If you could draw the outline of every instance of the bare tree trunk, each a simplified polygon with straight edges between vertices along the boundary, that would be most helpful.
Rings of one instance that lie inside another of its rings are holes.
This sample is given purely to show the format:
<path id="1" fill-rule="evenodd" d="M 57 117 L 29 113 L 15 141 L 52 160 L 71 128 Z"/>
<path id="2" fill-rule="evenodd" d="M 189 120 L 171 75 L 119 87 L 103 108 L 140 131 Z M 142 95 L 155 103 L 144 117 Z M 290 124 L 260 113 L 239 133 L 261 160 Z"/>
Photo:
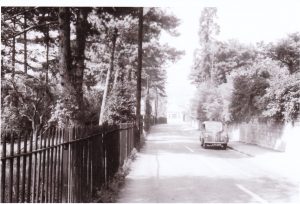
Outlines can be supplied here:
<path id="1" fill-rule="evenodd" d="M 69 8 L 68 8 L 62 7 L 64 8 L 59 8 L 59 25 L 60 31 L 59 29 L 60 39 L 60 64 L 59 68 L 61 80 L 60 85 L 61 83 L 62 88 L 66 87 L 69 83 L 70 79 L 68 73 L 71 69 L 71 59 L 70 38 L 70 13 Z"/>
<path id="2" fill-rule="evenodd" d="M 87 16 L 90 9 L 88 8 L 78 8 L 77 12 L 76 27 L 76 44 L 74 52 L 74 62 L 72 67 L 72 58 L 70 44 L 70 21 L 71 13 L 69 8 L 64 7 L 59 9 L 59 28 L 60 34 L 60 67 L 59 67 L 61 82 L 60 80 L 61 90 L 61 97 L 64 101 L 63 102 L 67 109 L 75 106 L 79 108 L 76 110 L 70 109 L 71 114 L 71 118 L 66 118 L 66 123 L 69 123 L 73 125 L 82 125 L 84 121 L 83 120 L 83 92 L 82 88 L 83 82 L 83 75 L 85 66 L 84 64 L 85 56 L 84 54 L 86 41 L 87 23 Z"/>
<path id="3" fill-rule="evenodd" d="M 105 108 L 107 97 L 109 90 L 109 82 L 111 77 L 111 73 L 112 73 L 114 67 L 115 47 L 117 36 L 117 29 L 115 29 L 112 39 L 112 49 L 110 62 L 110 66 L 107 73 L 106 79 L 104 92 L 101 105 L 99 120 L 99 125 L 102 125 L 104 121 L 104 114 Z"/>
<path id="4" fill-rule="evenodd" d="M 119 72 L 119 68 L 115 70 L 115 72 L 113 86 L 112 90 L 115 90 L 118 82 Z"/>
<path id="5" fill-rule="evenodd" d="M 24 72 L 26 76 L 27 74 L 27 32 L 24 32 Z M 27 27 L 27 17 L 25 12 L 24 15 L 24 31 Z"/>
<path id="6" fill-rule="evenodd" d="M 59 46 L 60 50 L 59 49 L 60 56 L 59 61 L 60 87 L 59 94 L 61 99 L 64 106 L 69 107 L 68 104 L 73 102 L 73 100 L 72 96 L 74 93 L 74 91 L 69 74 L 71 70 L 71 59 L 70 38 L 70 13 L 69 8 L 64 7 L 60 7 L 62 8 L 59 8 L 59 32 L 60 42 Z M 62 115 L 60 116 L 65 126 L 66 125 L 73 119 L 71 119 L 66 117 Z"/>
<path id="7" fill-rule="evenodd" d="M 87 18 L 89 10 L 89 8 L 79 8 L 78 12 L 77 12 L 76 33 L 76 44 L 74 60 L 75 64 L 73 72 L 74 76 L 74 80 L 73 83 L 75 88 L 76 94 L 76 98 L 78 105 L 79 108 L 78 113 L 76 117 L 81 121 L 82 121 L 83 117 L 83 91 L 82 87 L 83 83 L 83 78 L 85 66 L 84 62 L 85 58 L 85 48 L 86 42 L 87 24 L 88 26 Z"/>
<path id="8" fill-rule="evenodd" d="M 5 71 L 3 70 L 4 64 L 3 62 L 4 58 L 2 54 L 1 57 L 1 68 L 2 66 L 1 73 L 1 79 L 3 80 L 5 77 Z M 1 108 L 2 106 L 3 102 L 2 104 L 1 102 Z M 3 93 L 3 92 L 2 91 L 2 93 Z M 1 95 L 2 95 L 2 94 L 1 93 Z M 1 99 L 2 99 L 2 98 L 1 97 Z"/>
<path id="9" fill-rule="evenodd" d="M 16 51 L 15 47 L 16 49 L 15 43 L 16 45 L 16 39 L 14 36 L 13 40 L 13 44 L 12 47 L 13 45 L 12 50 L 12 77 L 14 80 L 15 72 L 15 57 Z M 13 20 L 14 29 L 15 31 L 15 17 Z"/>
<path id="10" fill-rule="evenodd" d="M 142 50 L 143 32 L 143 8 L 141 7 L 140 6 L 139 11 L 138 38 L 138 59 L 137 76 L 137 81 L 136 104 L 136 119 L 137 131 L 136 146 L 138 149 L 140 144 L 141 126 L 141 81 L 142 63 Z"/>
<path id="11" fill-rule="evenodd" d="M 158 115 L 157 117 L 158 113 L 158 96 L 157 87 L 155 87 L 156 93 L 155 106 L 155 123 L 157 123 Z"/>
<path id="12" fill-rule="evenodd" d="M 47 27 L 46 30 L 46 36 L 45 34 L 46 42 L 46 67 L 45 72 L 46 84 L 48 84 L 48 79 L 49 81 L 48 77 L 49 63 L 49 27 Z"/>

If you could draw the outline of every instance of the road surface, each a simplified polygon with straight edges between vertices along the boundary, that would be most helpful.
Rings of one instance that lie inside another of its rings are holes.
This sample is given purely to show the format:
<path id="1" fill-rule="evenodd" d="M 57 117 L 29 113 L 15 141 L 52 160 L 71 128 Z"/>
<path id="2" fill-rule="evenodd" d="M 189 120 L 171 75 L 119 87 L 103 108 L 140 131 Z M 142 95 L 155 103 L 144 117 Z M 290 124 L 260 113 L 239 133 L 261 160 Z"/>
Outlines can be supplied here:
<path id="1" fill-rule="evenodd" d="M 253 202 L 258 203 L 281 202 L 290 202 L 299 203 L 299 181 L 284 176 L 279 173 L 256 162 L 256 157 L 250 157 L 230 149 L 224 150 L 216 148 L 203 149 L 200 145 L 198 137 L 199 133 L 197 130 L 191 128 L 187 125 L 159 125 L 152 127 L 151 134 L 148 135 L 146 143 L 136 159 L 132 164 L 130 173 L 126 178 L 124 186 L 121 190 L 119 195 L 118 202 L 132 203 L 137 202 L 204 202 L 208 203 L 215 202 L 231 203 L 240 202 Z"/>

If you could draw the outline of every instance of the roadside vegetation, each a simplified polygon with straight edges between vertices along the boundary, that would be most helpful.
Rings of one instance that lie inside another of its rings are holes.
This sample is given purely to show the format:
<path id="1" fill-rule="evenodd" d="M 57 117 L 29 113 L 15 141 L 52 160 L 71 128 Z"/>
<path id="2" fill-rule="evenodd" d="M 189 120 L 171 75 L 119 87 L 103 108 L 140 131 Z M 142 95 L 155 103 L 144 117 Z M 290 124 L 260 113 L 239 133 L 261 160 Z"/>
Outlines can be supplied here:
<path id="1" fill-rule="evenodd" d="M 165 97 L 166 69 L 168 63 L 175 62 L 184 53 L 166 44 L 162 44 L 159 39 L 162 31 L 174 36 L 178 35 L 176 29 L 179 24 L 179 19 L 159 8 L 103 7 L 1 7 L 1 147 L 11 146 L 12 150 L 9 155 L 14 154 L 13 148 L 18 135 L 18 140 L 28 151 L 21 161 L 27 161 L 27 155 L 30 159 L 28 163 L 24 162 L 22 174 L 22 182 L 25 187 L 26 167 L 30 170 L 37 167 L 37 157 L 42 158 L 41 153 L 48 156 L 48 160 L 39 161 L 39 165 L 52 164 L 49 159 L 57 145 L 53 145 L 53 138 L 50 152 L 50 139 L 57 136 L 53 129 L 69 130 L 73 128 L 85 130 L 90 127 L 101 126 L 97 133 L 101 137 L 97 147 L 88 147 L 92 152 L 105 146 L 105 153 L 98 154 L 96 158 L 102 158 L 112 163 L 120 160 L 120 155 L 108 150 L 117 150 L 128 143 L 118 143 L 118 137 L 112 140 L 112 135 L 107 136 L 112 142 L 102 145 L 101 138 L 102 131 L 112 131 L 112 128 L 122 123 L 137 124 L 131 128 L 135 147 L 138 149 L 143 141 L 142 128 L 142 114 L 146 113 L 145 122 L 149 122 L 153 115 L 151 104 L 155 100 Z M 119 168 L 117 173 L 96 192 L 98 202 L 114 202 L 119 188 L 128 172 L 128 166 Z M 14 172 L 20 172 L 20 152 L 15 155 L 19 163 L 15 164 L 14 160 L 5 158 L 9 154 L 6 148 L 2 163 L 4 171 L 11 171 L 0 178 L 9 181 L 14 179 Z M 1 182 L 1 201 L 19 201 L 19 191 L 12 193 L 12 189 L 16 186 L 13 182 Z M 71 142 L 67 146 L 76 156 L 70 160 L 88 163 L 83 143 L 72 143 L 76 148 L 71 148 Z M 39 138 L 50 131 L 49 137 L 43 140 L 49 142 L 46 150 L 36 145 Z M 78 176 L 64 178 L 73 180 L 76 184 L 84 178 Z M 35 175 L 29 177 L 28 184 L 35 187 Z M 30 197 L 30 187 L 26 192 L 28 196 L 27 202 L 34 200 L 34 195 Z M 89 138 L 90 134 L 86 131 L 80 134 L 80 138 Z M 106 164 L 105 171 L 115 173 L 114 169 Z M 45 177 L 47 171 L 42 172 L 38 177 Z M 141 106 L 144 101 L 146 110 L 141 111 Z M 38 155 L 32 152 L 32 143 L 35 151 L 39 151 Z M 74 196 L 86 196 L 91 199 L 88 195 L 78 195 L 75 190 Z M 72 166 L 71 170 L 78 173 L 78 169 Z M 103 172 L 94 172 L 101 177 Z M 6 160 L 10 160 L 10 165 L 6 165 Z M 41 201 L 49 200 L 41 196 Z M 42 192 L 47 191 L 43 188 L 38 188 Z M 103 165 L 90 162 L 97 166 Z M 64 137 L 70 139 L 70 134 Z M 148 123 L 145 129 L 149 130 Z M 31 160 L 33 154 L 35 161 Z M 25 134 L 30 133 L 28 138 Z M 109 126 L 109 130 L 104 129 Z"/>
<path id="2" fill-rule="evenodd" d="M 236 40 L 218 41 L 218 35 L 221 29 L 217 22 L 217 8 L 204 8 L 201 15 L 200 21 L 199 38 L 200 42 L 199 49 L 195 50 L 193 67 L 190 77 L 192 81 L 197 87 L 197 92 L 193 99 L 191 108 L 193 117 L 202 120 L 217 120 L 229 123 L 249 122 L 253 120 L 266 121 L 272 121 L 277 123 L 292 122 L 296 120 L 300 113 L 300 33 L 298 32 L 289 34 L 276 42 L 269 43 L 259 42 L 254 45 L 242 44 Z"/>
<path id="3" fill-rule="evenodd" d="M 2 129 L 8 128 L 17 131 L 31 130 L 35 132 L 44 131 L 51 126 L 58 126 L 62 127 L 72 125 L 80 126 L 85 125 L 96 125 L 106 123 L 117 123 L 132 122 L 136 120 L 136 109 L 140 104 L 141 100 L 137 98 L 137 82 L 141 81 L 141 88 L 140 93 L 143 99 L 148 94 L 151 101 L 155 97 L 165 97 L 166 67 L 168 63 L 176 61 L 183 53 L 168 45 L 159 43 L 160 34 L 163 30 L 171 35 L 178 35 L 176 28 L 179 24 L 179 20 L 175 16 L 167 14 L 161 8 L 147 8 L 140 16 L 141 9 L 127 7 L 69 8 L 47 7 L 2 7 L 1 26 L 1 123 Z M 143 64 L 139 64 L 138 48 L 139 40 L 142 40 Z M 142 39 L 138 39 L 140 18 L 142 23 Z M 142 66 L 141 77 L 138 73 L 138 66 Z M 148 84 L 149 91 L 146 92 L 147 86 L 147 78 L 152 82 Z"/>

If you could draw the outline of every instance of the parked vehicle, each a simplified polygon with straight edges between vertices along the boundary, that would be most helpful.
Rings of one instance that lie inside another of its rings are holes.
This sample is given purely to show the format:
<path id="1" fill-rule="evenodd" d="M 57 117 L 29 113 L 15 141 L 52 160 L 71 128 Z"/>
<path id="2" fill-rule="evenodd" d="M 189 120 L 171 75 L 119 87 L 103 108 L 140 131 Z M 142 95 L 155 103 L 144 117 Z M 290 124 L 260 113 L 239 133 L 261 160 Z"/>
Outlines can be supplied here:
<path id="1" fill-rule="evenodd" d="M 223 149 L 226 149 L 227 148 L 227 144 L 229 140 L 228 136 L 227 129 L 223 123 L 218 121 L 206 121 L 201 124 L 200 142 L 202 147 L 207 148 L 208 145 L 215 145 L 223 147 Z"/>

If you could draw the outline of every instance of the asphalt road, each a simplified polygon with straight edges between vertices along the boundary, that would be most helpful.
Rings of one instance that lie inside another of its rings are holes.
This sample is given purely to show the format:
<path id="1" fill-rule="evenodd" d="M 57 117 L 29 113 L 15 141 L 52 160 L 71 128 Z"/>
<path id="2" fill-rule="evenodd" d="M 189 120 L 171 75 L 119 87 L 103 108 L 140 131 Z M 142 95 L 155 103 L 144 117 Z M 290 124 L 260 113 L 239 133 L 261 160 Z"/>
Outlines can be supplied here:
<path id="1" fill-rule="evenodd" d="M 298 181 L 285 177 L 279 173 L 269 168 L 265 168 L 257 163 L 255 157 L 250 157 L 230 149 L 224 150 L 220 148 L 214 148 L 202 149 L 198 138 L 199 132 L 186 125 L 158 125 L 153 128 L 150 135 L 148 135 L 146 143 L 144 147 L 139 154 L 137 159 L 132 164 L 130 174 L 126 177 L 125 184 L 120 193 L 118 202 L 124 202 L 128 203 L 139 202 L 202 202 L 209 203 L 213 202 L 218 203 L 252 202 L 259 203 L 282 202 L 290 202 L 299 203 L 299 185 Z"/>

